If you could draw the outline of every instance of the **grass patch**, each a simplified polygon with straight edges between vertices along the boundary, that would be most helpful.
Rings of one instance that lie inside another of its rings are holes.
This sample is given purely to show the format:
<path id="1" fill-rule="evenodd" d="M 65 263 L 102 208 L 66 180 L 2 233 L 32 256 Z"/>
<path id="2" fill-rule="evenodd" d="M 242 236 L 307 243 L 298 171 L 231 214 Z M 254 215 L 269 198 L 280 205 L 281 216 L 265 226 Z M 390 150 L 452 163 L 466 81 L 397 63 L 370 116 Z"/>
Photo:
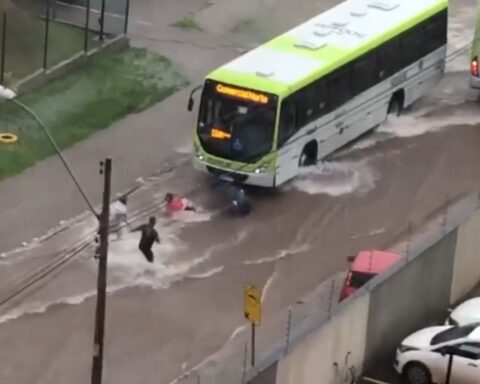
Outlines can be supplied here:
<path id="1" fill-rule="evenodd" d="M 202 29 L 198 24 L 195 19 L 191 16 L 184 18 L 172 24 L 172 26 L 179 28 L 185 29 L 192 30 L 202 31 Z"/>
<path id="2" fill-rule="evenodd" d="M 17 8 L 11 7 L 8 12 L 7 17 L 6 43 L 5 78 L 7 84 L 11 86 L 17 81 L 31 74 L 37 70 L 43 68 L 43 63 L 45 39 L 45 20 L 32 16 Z M 67 59 L 84 50 L 84 30 L 61 23 L 50 21 L 49 30 L 47 63 L 47 67 L 49 68 Z M 99 45 L 99 40 L 94 40 L 95 34 L 90 33 L 89 38 L 89 50 Z"/>
<path id="3" fill-rule="evenodd" d="M 98 131 L 107 127 L 117 120 L 131 113 L 138 112 L 165 98 L 186 84 L 185 78 L 175 70 L 173 66 L 167 59 L 149 52 L 144 49 L 129 48 L 125 51 L 99 58 L 78 71 L 67 76 L 21 98 L 21 101 L 32 108 L 49 128 L 60 147 L 64 149 Z M 12 145 L 0 144 L 0 180 L 19 172 L 54 153 L 53 149 L 44 133 L 32 118 L 28 114 L 12 103 L 5 102 L 0 104 L 0 131 L 14 133 L 19 136 L 19 141 Z"/>

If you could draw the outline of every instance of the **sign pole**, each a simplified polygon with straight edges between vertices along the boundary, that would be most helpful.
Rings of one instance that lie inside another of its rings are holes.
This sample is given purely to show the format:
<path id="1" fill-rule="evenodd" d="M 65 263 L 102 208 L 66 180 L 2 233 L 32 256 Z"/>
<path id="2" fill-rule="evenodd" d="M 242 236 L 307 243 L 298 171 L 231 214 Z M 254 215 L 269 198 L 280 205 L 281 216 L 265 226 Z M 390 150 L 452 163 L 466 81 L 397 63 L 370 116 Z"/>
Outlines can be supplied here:
<path id="1" fill-rule="evenodd" d="M 255 323 L 252 322 L 251 325 L 251 331 L 252 329 L 251 336 L 251 366 L 254 367 L 255 365 L 255 345 L 256 337 L 255 333 L 256 327 Z"/>
<path id="2" fill-rule="evenodd" d="M 244 299 L 245 301 L 244 312 L 246 320 L 251 323 L 251 366 L 254 367 L 255 365 L 256 339 L 256 327 L 260 325 L 261 321 L 262 306 L 261 301 L 261 294 L 257 288 L 253 285 L 247 285 L 244 292 Z"/>

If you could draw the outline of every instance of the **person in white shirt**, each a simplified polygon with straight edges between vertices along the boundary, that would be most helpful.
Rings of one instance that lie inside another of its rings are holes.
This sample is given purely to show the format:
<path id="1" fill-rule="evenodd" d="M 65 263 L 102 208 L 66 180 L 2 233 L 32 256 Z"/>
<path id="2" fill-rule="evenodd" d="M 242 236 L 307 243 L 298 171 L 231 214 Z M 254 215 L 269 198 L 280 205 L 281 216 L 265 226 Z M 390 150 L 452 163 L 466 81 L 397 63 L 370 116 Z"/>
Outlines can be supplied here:
<path id="1" fill-rule="evenodd" d="M 124 227 L 128 225 L 127 216 L 127 196 L 123 196 L 111 204 L 110 211 L 110 223 L 111 233 L 115 233 L 117 237 L 117 240 L 120 240 L 122 238 L 123 232 Z"/>

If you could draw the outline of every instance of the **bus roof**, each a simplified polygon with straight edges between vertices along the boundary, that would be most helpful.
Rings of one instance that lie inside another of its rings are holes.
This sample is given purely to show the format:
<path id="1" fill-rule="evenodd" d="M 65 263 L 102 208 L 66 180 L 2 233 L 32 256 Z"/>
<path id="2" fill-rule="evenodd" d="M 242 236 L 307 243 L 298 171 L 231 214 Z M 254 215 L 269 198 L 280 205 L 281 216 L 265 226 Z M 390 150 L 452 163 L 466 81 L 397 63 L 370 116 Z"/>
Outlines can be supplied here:
<path id="1" fill-rule="evenodd" d="M 243 87 L 276 94 L 283 97 L 301 88 L 315 79 L 328 73 L 426 19 L 448 7 L 448 0 L 348 0 L 336 6 L 211 72 L 206 78 Z"/>

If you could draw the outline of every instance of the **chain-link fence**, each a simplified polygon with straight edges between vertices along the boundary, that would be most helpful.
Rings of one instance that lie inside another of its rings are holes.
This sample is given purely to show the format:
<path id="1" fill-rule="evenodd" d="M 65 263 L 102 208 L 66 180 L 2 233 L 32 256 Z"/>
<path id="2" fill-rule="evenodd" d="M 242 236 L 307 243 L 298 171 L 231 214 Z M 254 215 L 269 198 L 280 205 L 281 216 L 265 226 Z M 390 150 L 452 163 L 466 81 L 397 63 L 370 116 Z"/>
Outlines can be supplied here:
<path id="1" fill-rule="evenodd" d="M 9 86 L 13 86 L 20 81 L 40 71 L 47 71 L 58 65 L 79 55 L 84 54 L 100 46 L 105 42 L 126 33 L 128 24 L 129 0 L 45 0 L 41 1 L 25 0 L 17 0 L 13 5 L 3 10 L 0 19 L 1 40 L 0 45 L 0 83 Z"/>

